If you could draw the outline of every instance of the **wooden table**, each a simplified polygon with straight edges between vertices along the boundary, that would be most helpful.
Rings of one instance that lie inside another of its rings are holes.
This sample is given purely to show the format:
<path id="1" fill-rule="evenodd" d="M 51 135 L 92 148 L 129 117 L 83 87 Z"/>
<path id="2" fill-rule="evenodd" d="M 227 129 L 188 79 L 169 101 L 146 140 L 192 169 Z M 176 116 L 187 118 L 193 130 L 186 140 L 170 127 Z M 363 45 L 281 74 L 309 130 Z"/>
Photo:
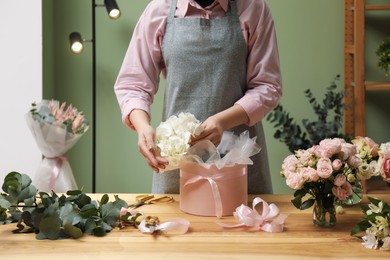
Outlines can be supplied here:
<path id="1" fill-rule="evenodd" d="M 285 231 L 281 233 L 269 233 L 262 231 L 254 231 L 250 232 L 240 229 L 234 230 L 222 228 L 215 222 L 236 223 L 233 217 L 225 217 L 221 219 L 214 217 L 202 217 L 186 214 L 180 211 L 178 202 L 179 196 L 175 196 L 176 202 L 162 205 L 149 205 L 139 208 L 147 215 L 158 215 L 162 222 L 171 217 L 181 217 L 190 221 L 190 229 L 188 233 L 181 235 L 157 235 L 145 234 L 132 227 L 113 231 L 104 237 L 97 237 L 86 235 L 79 239 L 51 240 L 36 240 L 34 234 L 14 234 L 10 231 L 16 228 L 15 224 L 0 226 L 0 250 L 1 260 L 7 259 L 117 259 L 126 257 L 122 259 L 258 259 L 319 259 L 323 258 L 352 259 L 390 259 L 390 251 L 371 250 L 364 248 L 359 240 L 349 235 L 354 225 L 361 220 L 363 216 L 359 206 L 345 207 L 345 213 L 337 216 L 337 225 L 332 228 L 323 228 L 314 226 L 312 220 L 312 208 L 302 211 L 294 208 L 290 201 L 293 195 L 261 195 L 260 197 L 269 203 L 274 203 L 280 208 L 281 212 L 289 215 L 285 222 Z M 118 194 L 120 198 L 132 203 L 136 194 Z M 379 195 L 371 194 L 369 195 L 390 202 L 390 196 L 385 194 Z M 101 199 L 101 194 L 90 195 L 95 199 Z M 367 202 L 366 198 L 363 203 Z"/>

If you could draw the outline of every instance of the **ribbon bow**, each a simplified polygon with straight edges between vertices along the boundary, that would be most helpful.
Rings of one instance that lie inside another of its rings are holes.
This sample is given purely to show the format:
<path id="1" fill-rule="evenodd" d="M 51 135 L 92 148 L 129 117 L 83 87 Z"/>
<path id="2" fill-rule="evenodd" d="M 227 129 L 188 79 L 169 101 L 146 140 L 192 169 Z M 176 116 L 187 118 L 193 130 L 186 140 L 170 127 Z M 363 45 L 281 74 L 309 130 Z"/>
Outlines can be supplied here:
<path id="1" fill-rule="evenodd" d="M 138 226 L 138 228 L 141 232 L 146 233 L 153 233 L 158 230 L 166 232 L 172 232 L 180 234 L 183 234 L 187 232 L 189 227 L 190 223 L 188 220 L 180 218 L 174 218 L 176 219 L 171 219 L 168 221 L 160 224 L 156 222 L 156 224 L 151 226 L 152 225 L 148 225 L 146 219 L 143 219 L 141 222 Z"/>
<path id="2" fill-rule="evenodd" d="M 234 228 L 246 226 L 249 227 L 255 227 L 261 230 L 268 232 L 283 232 L 284 225 L 284 221 L 287 217 L 287 215 L 279 213 L 279 208 L 274 204 L 269 204 L 262 199 L 258 197 L 253 200 L 252 210 L 250 207 L 243 205 L 239 206 L 233 214 L 234 216 L 240 223 L 235 225 L 228 225 L 223 223 L 219 223 L 222 227 L 227 228 Z M 261 216 L 255 208 L 258 203 L 263 203 L 263 208 Z"/>

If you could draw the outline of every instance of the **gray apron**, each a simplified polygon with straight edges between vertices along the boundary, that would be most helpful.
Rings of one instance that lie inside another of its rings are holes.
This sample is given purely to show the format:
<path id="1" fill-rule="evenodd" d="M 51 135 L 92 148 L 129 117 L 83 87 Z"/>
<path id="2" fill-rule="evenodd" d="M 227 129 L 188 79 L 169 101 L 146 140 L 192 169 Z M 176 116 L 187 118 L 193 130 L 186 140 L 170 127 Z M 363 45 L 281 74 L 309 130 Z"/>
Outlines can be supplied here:
<path id="1" fill-rule="evenodd" d="M 162 52 L 167 71 L 166 85 L 164 101 L 163 122 L 171 115 L 176 115 L 182 112 L 191 112 L 198 120 L 203 121 L 215 114 L 230 107 L 243 96 L 246 90 L 246 70 L 247 48 L 241 29 L 235 1 L 230 0 L 228 11 L 224 17 L 219 19 L 187 18 L 174 18 L 177 0 L 173 0 L 168 16 L 162 47 Z M 262 125 L 259 123 L 252 127 L 242 125 L 229 130 L 238 135 L 248 129 L 251 137 L 257 136 L 257 141 L 262 148 L 261 152 L 251 157 L 255 164 L 248 167 L 248 193 L 253 194 L 272 193 L 272 188 Z M 157 194 L 170 193 L 179 193 L 180 180 L 178 169 L 158 174 L 154 172 L 153 179 L 152 192 Z"/>

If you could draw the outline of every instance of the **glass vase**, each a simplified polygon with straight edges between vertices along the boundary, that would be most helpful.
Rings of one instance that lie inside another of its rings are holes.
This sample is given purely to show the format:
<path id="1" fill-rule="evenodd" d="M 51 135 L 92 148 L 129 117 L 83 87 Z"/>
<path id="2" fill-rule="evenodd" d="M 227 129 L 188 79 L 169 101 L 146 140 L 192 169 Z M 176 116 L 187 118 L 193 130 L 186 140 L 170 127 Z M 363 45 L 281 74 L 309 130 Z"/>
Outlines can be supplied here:
<path id="1" fill-rule="evenodd" d="M 363 189 L 361 181 L 357 180 L 353 183 L 351 184 L 352 188 L 352 194 L 343 201 L 342 202 L 343 205 L 348 205 L 346 206 L 355 205 L 361 202 L 363 194 Z"/>
<path id="2" fill-rule="evenodd" d="M 328 194 L 324 197 L 320 198 L 316 198 L 315 200 L 313 212 L 313 223 L 318 226 L 323 227 L 331 227 L 335 226 L 336 222 L 336 212 L 334 202 L 335 198 L 332 194 Z"/>

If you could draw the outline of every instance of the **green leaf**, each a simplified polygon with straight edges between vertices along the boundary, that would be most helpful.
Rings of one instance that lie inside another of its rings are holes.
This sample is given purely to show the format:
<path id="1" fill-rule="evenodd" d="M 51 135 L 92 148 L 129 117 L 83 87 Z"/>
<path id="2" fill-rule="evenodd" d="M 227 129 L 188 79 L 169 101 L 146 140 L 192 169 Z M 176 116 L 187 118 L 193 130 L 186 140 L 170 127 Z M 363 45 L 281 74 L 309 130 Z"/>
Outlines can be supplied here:
<path id="1" fill-rule="evenodd" d="M 83 194 L 82 193 L 82 191 L 80 190 L 69 190 L 71 191 L 67 191 L 66 194 L 70 196 L 77 195 Z"/>
<path id="2" fill-rule="evenodd" d="M 39 225 L 39 229 L 40 233 L 44 234 L 47 238 L 51 240 L 55 240 L 59 238 L 61 233 L 61 221 L 59 217 L 57 216 L 47 216 L 49 217 L 44 217 L 41 221 Z"/>
<path id="3" fill-rule="evenodd" d="M 354 228 L 352 230 L 350 234 L 352 236 L 361 232 L 365 232 L 371 225 L 368 221 L 364 220 L 356 224 Z"/>
<path id="4" fill-rule="evenodd" d="M 109 202 L 109 196 L 106 194 L 104 194 L 101 199 L 99 203 L 100 207 L 101 206 Z"/>
<path id="5" fill-rule="evenodd" d="M 102 204 L 101 211 L 102 218 L 106 223 L 110 224 L 114 224 L 119 218 L 120 208 L 119 209 L 112 203 L 108 203 L 103 205 Z"/>
<path id="6" fill-rule="evenodd" d="M 294 199 L 291 200 L 292 203 L 296 208 L 301 209 L 302 201 L 302 197 L 304 196 L 302 196 L 298 194 L 299 195 L 293 195 L 295 196 Z"/>
<path id="7" fill-rule="evenodd" d="M 21 190 L 21 191 L 17 197 L 19 201 L 22 201 L 26 199 L 29 199 L 35 196 L 38 190 L 37 189 L 35 186 L 29 186 Z"/>
<path id="8" fill-rule="evenodd" d="M 373 197 L 367 196 L 367 199 L 372 203 L 377 206 L 378 206 L 378 204 L 382 201 L 378 199 Z"/>
<path id="9" fill-rule="evenodd" d="M 79 211 L 80 211 L 76 206 L 69 203 L 68 203 L 61 207 L 60 209 L 59 216 L 62 221 L 63 225 L 70 224 L 70 225 L 74 225 L 78 224 L 81 220 L 83 218 L 79 215 Z"/>
<path id="10" fill-rule="evenodd" d="M 106 230 L 103 228 L 99 226 L 97 226 L 92 230 L 92 234 L 99 237 L 102 237 L 106 235 Z"/>
<path id="11" fill-rule="evenodd" d="M 309 199 L 305 201 L 301 204 L 301 205 L 300 209 L 302 210 L 310 208 L 315 203 L 315 199 Z"/>
<path id="12" fill-rule="evenodd" d="M 25 174 L 21 174 L 21 181 L 22 189 L 23 189 L 31 185 L 32 181 L 30 177 L 29 176 Z M 35 196 L 35 193 L 34 194 Z"/>
<path id="13" fill-rule="evenodd" d="M 68 223 L 64 225 L 64 233 L 69 236 L 75 239 L 79 238 L 83 236 L 83 233 L 81 229 L 72 225 Z"/>
<path id="14" fill-rule="evenodd" d="M 90 204 L 88 204 L 84 206 L 80 211 L 80 215 L 84 218 L 89 218 L 93 216 L 96 216 L 98 212 L 98 209 L 94 206 L 96 205 Z"/>
<path id="15" fill-rule="evenodd" d="M 11 207 L 12 204 L 7 200 L 3 198 L 0 197 L 0 208 L 4 208 L 6 209 L 10 207 Z"/>

